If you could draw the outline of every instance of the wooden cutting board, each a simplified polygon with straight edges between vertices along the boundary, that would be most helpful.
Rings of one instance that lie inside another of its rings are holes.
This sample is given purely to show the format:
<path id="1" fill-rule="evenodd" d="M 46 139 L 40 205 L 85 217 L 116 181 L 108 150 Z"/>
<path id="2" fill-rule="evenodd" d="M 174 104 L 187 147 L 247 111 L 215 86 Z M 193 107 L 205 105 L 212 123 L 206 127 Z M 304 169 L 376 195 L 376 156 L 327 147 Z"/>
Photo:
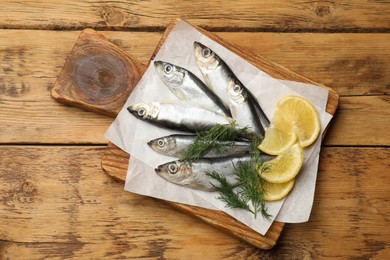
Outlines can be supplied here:
<path id="1" fill-rule="evenodd" d="M 127 98 L 147 67 L 125 53 L 118 47 L 101 35 L 90 29 L 85 29 L 80 35 L 52 88 L 51 94 L 54 99 L 65 104 L 77 106 L 87 110 L 115 117 L 124 104 Z M 258 233 L 221 211 L 213 210 L 171 202 L 163 201 L 182 211 L 192 215 L 212 225 L 261 249 L 271 249 L 276 243 L 284 227 L 284 223 L 274 222 L 264 236 Z M 255 54 L 243 50 L 238 46 L 225 41 L 215 35 L 200 28 L 193 26 L 198 30 L 220 44 L 234 52 L 268 74 L 276 78 L 297 81 L 319 85 L 315 82 L 267 60 Z M 118 180 L 125 181 L 130 156 L 110 142 L 102 160 L 102 168 L 109 175 Z M 334 114 L 337 108 L 339 98 L 334 90 L 330 89 L 327 107 L 327 113 Z M 172 29 L 179 20 L 175 20 L 168 26 L 151 58 L 152 61 L 156 54 Z"/>

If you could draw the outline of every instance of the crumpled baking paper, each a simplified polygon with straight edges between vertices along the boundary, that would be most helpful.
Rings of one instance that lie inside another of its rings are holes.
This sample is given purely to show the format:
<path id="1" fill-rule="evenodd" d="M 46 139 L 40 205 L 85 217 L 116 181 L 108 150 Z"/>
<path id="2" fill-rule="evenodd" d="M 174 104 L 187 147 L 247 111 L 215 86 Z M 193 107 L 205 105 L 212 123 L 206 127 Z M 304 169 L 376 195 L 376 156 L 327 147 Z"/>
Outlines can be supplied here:
<path id="1" fill-rule="evenodd" d="M 218 193 L 195 190 L 170 183 L 155 174 L 154 169 L 159 165 L 177 159 L 157 154 L 145 144 L 152 139 L 180 132 L 158 127 L 135 118 L 126 109 L 129 105 L 144 101 L 165 101 L 178 99 L 169 90 L 159 78 L 152 62 L 130 96 L 116 119 L 105 134 L 107 139 L 131 155 L 125 189 L 132 192 L 144 195 L 186 204 L 221 210 L 247 225 L 261 234 L 265 234 L 274 219 L 278 216 L 279 221 L 289 222 L 289 216 L 294 213 L 296 217 L 291 217 L 291 222 L 305 221 L 310 214 L 314 194 L 317 159 L 321 142 L 319 137 L 316 143 L 305 150 L 305 162 L 293 192 L 287 198 L 288 204 L 284 205 L 285 200 L 265 203 L 272 218 L 268 221 L 259 216 L 255 219 L 251 213 L 238 209 L 226 208 L 223 202 L 217 199 Z M 209 47 L 214 51 L 229 65 L 240 80 L 257 98 L 267 117 L 272 118 L 278 100 L 288 95 L 300 95 L 311 101 L 315 105 L 320 116 L 323 130 L 327 124 L 327 118 L 325 110 L 328 94 L 327 89 L 297 82 L 288 82 L 274 79 L 240 57 L 210 39 L 183 21 L 179 21 L 173 29 L 157 54 L 155 60 L 167 61 L 186 68 L 202 79 L 202 75 L 196 64 L 193 51 L 193 42 L 198 41 Z M 298 195 L 300 204 L 308 205 L 301 210 L 296 205 Z M 283 205 L 283 209 L 279 215 L 279 213 Z"/>

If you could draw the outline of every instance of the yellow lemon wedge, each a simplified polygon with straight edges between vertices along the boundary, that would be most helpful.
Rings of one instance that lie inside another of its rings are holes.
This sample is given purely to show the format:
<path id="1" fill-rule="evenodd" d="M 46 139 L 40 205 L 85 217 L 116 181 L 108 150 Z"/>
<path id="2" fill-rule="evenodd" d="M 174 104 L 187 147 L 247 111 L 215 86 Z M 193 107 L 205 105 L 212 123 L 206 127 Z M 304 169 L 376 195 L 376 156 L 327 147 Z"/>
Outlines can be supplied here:
<path id="1" fill-rule="evenodd" d="M 284 183 L 289 181 L 293 179 L 298 173 L 302 166 L 304 157 L 302 147 L 297 143 L 296 143 L 283 153 L 279 155 L 274 159 L 263 163 L 261 167 L 259 167 L 258 172 L 261 178 L 271 183 Z"/>
<path id="2" fill-rule="evenodd" d="M 261 143 L 258 147 L 262 152 L 272 155 L 279 155 L 283 153 L 284 152 L 295 143 L 297 138 L 295 133 L 292 131 L 287 132 L 282 130 L 280 130 L 272 125 L 267 129 L 265 133 L 265 137 Z"/>
<path id="3" fill-rule="evenodd" d="M 301 147 L 306 147 L 312 144 L 317 138 L 320 132 L 320 121 L 319 116 L 315 107 L 307 100 L 301 97 L 297 96 L 288 96 L 278 101 L 276 110 L 273 117 L 272 122 L 275 128 L 285 132 L 294 132 L 299 141 Z"/>
<path id="4" fill-rule="evenodd" d="M 291 191 L 293 187 L 295 182 L 295 178 L 285 183 L 274 183 L 266 182 L 263 186 L 263 200 L 266 201 L 274 201 L 282 199 Z"/>

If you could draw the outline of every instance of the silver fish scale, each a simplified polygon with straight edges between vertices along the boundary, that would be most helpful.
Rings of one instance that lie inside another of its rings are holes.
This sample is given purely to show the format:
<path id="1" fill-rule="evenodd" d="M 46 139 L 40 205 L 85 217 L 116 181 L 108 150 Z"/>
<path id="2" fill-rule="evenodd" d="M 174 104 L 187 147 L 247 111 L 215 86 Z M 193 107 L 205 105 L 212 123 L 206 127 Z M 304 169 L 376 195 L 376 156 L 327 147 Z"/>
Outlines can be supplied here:
<path id="1" fill-rule="evenodd" d="M 230 80 L 230 77 L 228 73 L 221 62 L 220 62 L 218 66 L 214 69 L 216 70 L 201 69 L 205 77 L 205 80 L 209 88 L 222 100 L 223 104 L 227 107 L 229 107 L 229 101 L 227 89 L 228 85 L 228 81 Z"/>
<path id="2" fill-rule="evenodd" d="M 174 134 L 175 135 L 166 136 L 151 140 L 148 144 L 153 150 L 161 154 L 165 155 L 179 158 L 183 158 L 185 152 L 191 144 L 193 144 L 197 137 L 196 135 L 192 135 Z M 251 143 L 242 141 L 235 141 L 233 145 L 228 141 L 221 141 L 217 143 L 225 146 L 219 151 L 212 149 L 205 152 L 202 157 L 207 158 L 212 158 L 229 156 L 234 155 L 241 155 L 245 153 L 250 151 L 251 147 Z M 163 145 L 159 145 L 159 141 L 164 143 Z"/>
<path id="3" fill-rule="evenodd" d="M 231 82 L 229 88 L 228 93 L 229 91 L 230 108 L 232 116 L 236 121 L 239 125 L 244 127 L 247 126 L 251 128 L 250 130 L 258 134 L 260 138 L 264 139 L 264 130 L 258 117 L 257 116 L 256 110 L 245 88 L 241 85 L 239 85 L 243 93 L 238 94 L 234 92 L 233 88 L 235 83 Z M 234 97 L 231 95 L 236 95 Z"/>
<path id="4" fill-rule="evenodd" d="M 232 120 L 232 119 L 221 114 L 217 113 L 196 105 L 189 103 L 160 103 L 160 109 L 157 120 L 162 124 L 174 128 L 181 130 L 196 131 L 208 130 L 217 124 L 229 124 Z"/>
<path id="5" fill-rule="evenodd" d="M 230 112 L 228 106 L 224 106 L 223 102 L 219 98 L 216 94 L 211 91 L 198 77 L 191 72 L 183 68 L 173 64 L 166 62 L 160 61 L 156 61 L 155 66 L 157 70 L 159 76 L 164 83 L 171 91 L 174 94 L 181 100 L 186 101 L 190 101 L 196 103 L 213 111 L 224 114 L 230 117 Z M 164 66 L 170 66 L 173 68 L 171 72 L 168 73 L 163 70 Z"/>
<path id="6" fill-rule="evenodd" d="M 187 100 L 192 101 L 190 102 L 196 103 L 209 109 L 216 112 L 226 114 L 226 108 L 225 111 L 221 109 L 222 105 L 216 105 L 217 101 L 213 101 L 208 94 L 209 93 L 205 93 L 202 89 L 207 88 L 207 86 L 201 86 L 205 83 L 202 82 L 190 73 L 187 72 L 186 75 L 183 80 L 182 87 L 182 91 L 186 94 Z M 214 98 L 215 100 L 219 97 L 215 96 Z"/>

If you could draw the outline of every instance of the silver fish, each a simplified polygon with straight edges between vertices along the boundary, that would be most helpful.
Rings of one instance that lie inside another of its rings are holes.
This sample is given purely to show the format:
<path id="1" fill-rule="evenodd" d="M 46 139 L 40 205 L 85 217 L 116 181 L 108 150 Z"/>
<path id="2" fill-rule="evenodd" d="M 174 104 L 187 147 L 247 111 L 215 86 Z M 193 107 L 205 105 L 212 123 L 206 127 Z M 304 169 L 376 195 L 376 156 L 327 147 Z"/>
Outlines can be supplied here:
<path id="1" fill-rule="evenodd" d="M 265 129 L 269 128 L 270 124 L 270 121 L 262 109 L 257 101 L 257 100 L 249 90 L 248 93 L 248 94 L 251 100 L 252 100 L 252 104 L 254 105 L 257 116 L 258 117 L 263 128 L 264 129 Z"/>
<path id="2" fill-rule="evenodd" d="M 224 106 L 222 102 L 217 95 L 212 92 L 200 79 L 191 72 L 183 68 L 167 62 L 159 61 L 155 61 L 154 64 L 160 78 L 171 91 L 174 94 L 181 100 L 196 103 L 209 109 L 216 112 L 223 113 L 230 116 L 229 108 Z"/>
<path id="3" fill-rule="evenodd" d="M 235 119 L 237 124 L 241 126 L 246 126 L 250 127 L 250 131 L 252 131 L 258 135 L 262 140 L 265 134 L 264 129 L 257 115 L 256 110 L 249 95 L 244 86 L 239 82 L 232 79 L 228 84 L 228 95 L 230 107 L 230 110 L 232 114 L 233 119 Z"/>
<path id="4" fill-rule="evenodd" d="M 147 143 L 153 150 L 163 155 L 165 155 L 179 158 L 183 158 L 184 153 L 189 146 L 194 143 L 197 136 L 195 135 L 173 134 L 175 135 L 171 135 L 162 137 L 152 140 Z M 226 148 L 219 152 L 214 150 L 207 151 L 202 157 L 209 158 L 222 157 L 234 155 L 241 155 L 246 153 L 250 151 L 251 147 L 251 143 L 243 141 L 235 141 L 233 146 L 226 146 Z M 230 142 L 220 142 L 221 144 L 226 143 L 232 143 Z"/>
<path id="5" fill-rule="evenodd" d="M 265 114 L 258 103 L 256 99 L 250 91 L 242 84 L 229 67 L 216 53 L 206 46 L 198 42 L 194 42 L 194 50 L 196 61 L 203 75 L 208 86 L 223 101 L 225 105 L 230 107 L 230 102 L 228 94 L 228 87 L 230 82 L 233 81 L 239 84 L 247 94 L 249 97 L 249 99 L 255 109 L 255 112 L 263 128 L 267 128 L 269 125 L 269 121 Z M 260 137 L 263 134 L 259 133 Z"/>
<path id="6" fill-rule="evenodd" d="M 130 113 L 141 119 L 160 126 L 173 129 L 193 132 L 207 130 L 211 129 L 216 124 L 228 124 L 233 121 L 230 117 L 211 111 L 200 106 L 196 106 L 193 104 L 185 102 L 172 102 L 168 103 L 148 102 L 142 102 L 130 106 L 127 108 Z"/>
<path id="7" fill-rule="evenodd" d="M 206 191 L 216 191 L 212 184 L 217 186 L 220 184 L 206 173 L 215 171 L 223 175 L 232 186 L 237 186 L 239 183 L 234 172 L 235 166 L 236 165 L 241 162 L 248 162 L 252 159 L 249 154 L 239 157 L 225 157 L 212 159 L 208 158 L 200 159 L 191 163 L 179 161 L 173 161 L 159 166 L 155 170 L 157 174 L 169 182 L 194 189 Z"/>
<path id="8" fill-rule="evenodd" d="M 208 86 L 222 101 L 226 107 L 229 107 L 229 102 L 227 94 L 228 81 L 232 78 L 233 74 L 229 68 L 219 56 L 209 48 L 198 42 L 194 42 L 194 51 L 197 64 L 201 71 Z"/>

